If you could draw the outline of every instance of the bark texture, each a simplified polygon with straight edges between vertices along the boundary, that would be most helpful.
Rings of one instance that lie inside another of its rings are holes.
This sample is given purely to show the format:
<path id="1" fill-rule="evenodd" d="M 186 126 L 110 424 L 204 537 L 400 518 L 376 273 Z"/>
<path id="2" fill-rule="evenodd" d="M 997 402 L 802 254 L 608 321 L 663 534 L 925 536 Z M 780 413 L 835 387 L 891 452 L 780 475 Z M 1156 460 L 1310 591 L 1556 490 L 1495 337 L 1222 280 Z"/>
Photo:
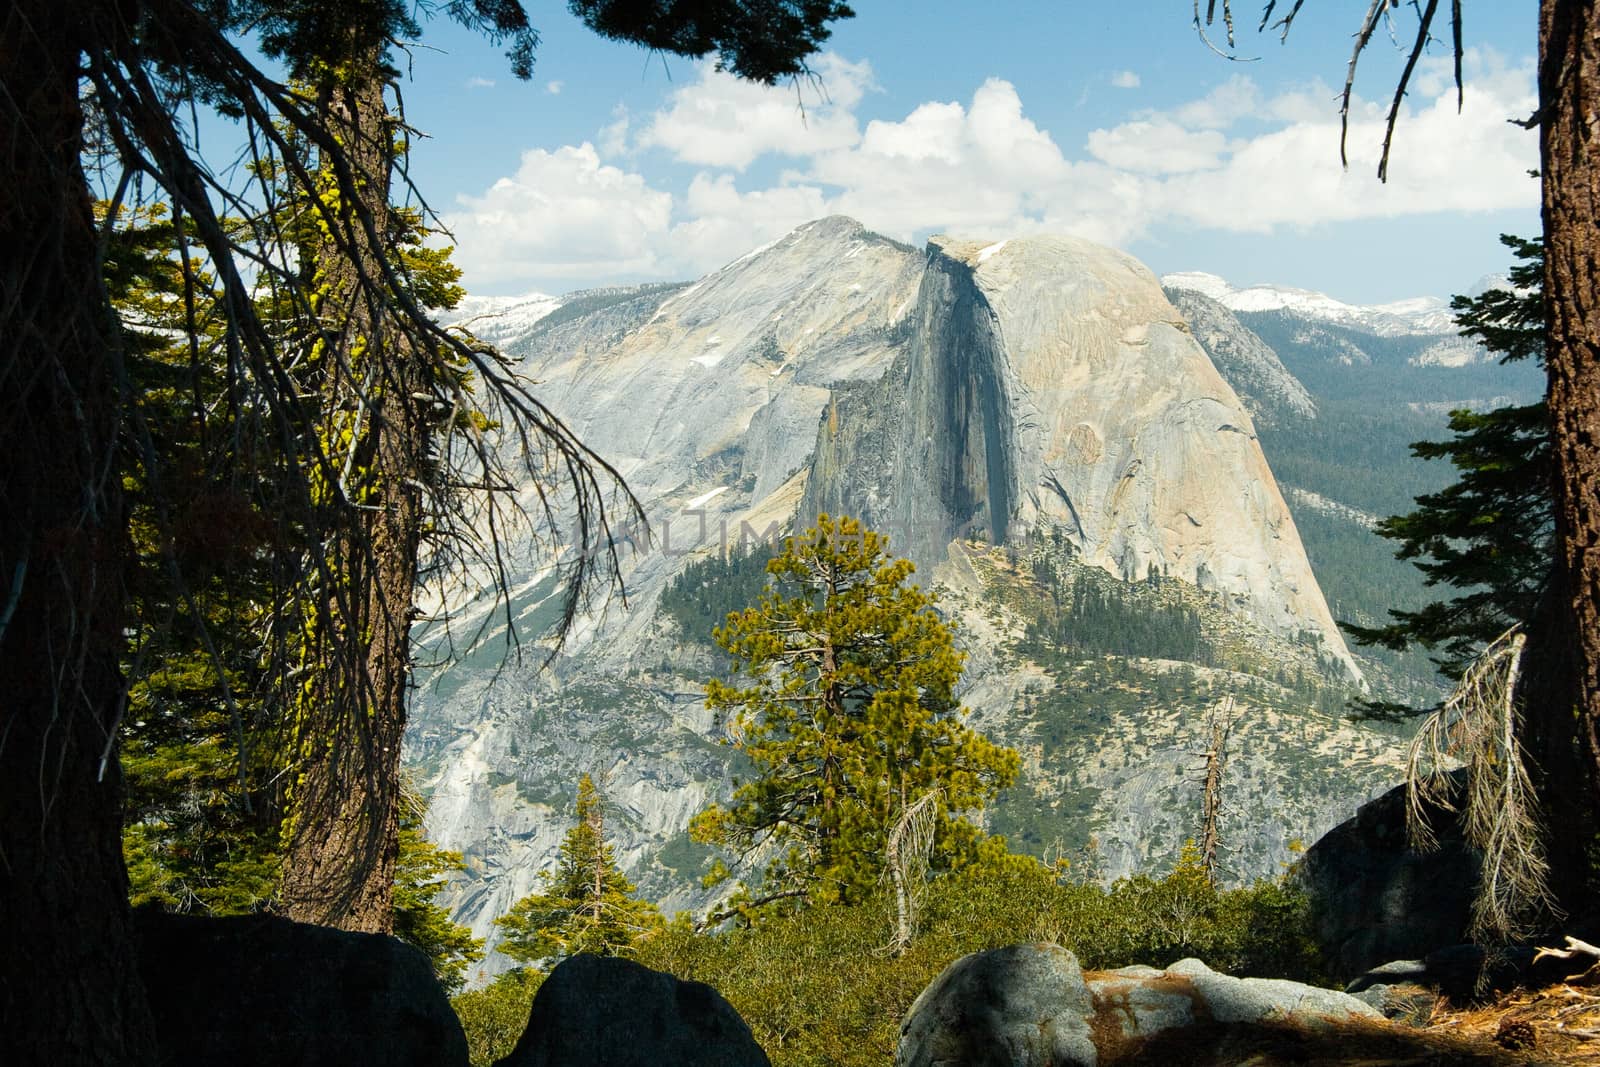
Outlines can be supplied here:
<path id="1" fill-rule="evenodd" d="M 56 0 L 17 0 L 0 10 L 0 315 L 0 1042 L 10 1063 L 141 1064 L 155 1061 L 149 1011 L 135 964 L 120 840 L 119 773 L 113 737 L 121 703 L 122 567 L 125 536 L 115 444 L 122 378 L 114 323 L 101 287 L 95 227 L 80 162 L 84 119 L 79 100 L 78 57 L 113 40 L 119 14 L 110 3 L 63 4 Z"/>
<path id="2" fill-rule="evenodd" d="M 332 605 L 312 668 L 318 678 L 302 712 L 302 747 L 281 896 L 283 910 L 291 919 L 365 932 L 393 932 L 393 875 L 398 847 L 401 749 L 411 668 L 409 638 L 423 511 L 421 488 L 429 455 L 430 431 L 416 396 L 426 392 L 428 369 L 391 326 L 369 280 L 380 277 L 391 223 L 388 199 L 394 140 L 376 59 L 368 59 L 363 74 L 327 91 L 325 117 L 348 152 L 365 194 L 359 201 L 332 204 L 336 228 L 350 238 L 345 248 L 328 238 L 317 253 L 323 358 L 324 443 L 331 457 L 329 509 L 334 516 L 328 542 Z"/>
<path id="3" fill-rule="evenodd" d="M 1564 720 L 1581 749 L 1584 781 L 1566 783 L 1570 793 L 1590 818 L 1600 807 L 1600 229 L 1600 163 L 1594 155 L 1600 118 L 1600 9 L 1598 0 L 1543 0 L 1541 5 L 1539 83 L 1547 326 L 1545 350 L 1549 379 L 1549 402 L 1557 472 L 1557 525 L 1568 610 L 1567 629 L 1572 644 L 1574 675 L 1570 705 L 1543 709 L 1557 723 Z"/>

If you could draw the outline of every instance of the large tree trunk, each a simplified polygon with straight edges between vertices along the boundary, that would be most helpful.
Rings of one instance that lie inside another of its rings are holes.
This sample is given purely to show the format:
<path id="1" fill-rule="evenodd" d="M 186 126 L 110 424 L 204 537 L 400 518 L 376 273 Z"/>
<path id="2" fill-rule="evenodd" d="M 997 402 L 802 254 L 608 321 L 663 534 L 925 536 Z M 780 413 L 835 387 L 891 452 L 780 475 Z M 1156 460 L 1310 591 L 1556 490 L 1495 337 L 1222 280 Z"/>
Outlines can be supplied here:
<path id="1" fill-rule="evenodd" d="M 362 187 L 359 201 L 334 205 L 355 248 L 328 241 L 316 253 L 323 354 L 324 443 L 342 487 L 333 495 L 329 569 L 335 588 L 320 659 L 311 666 L 319 675 L 303 713 L 307 739 L 292 804 L 292 825 L 281 896 L 286 914 L 298 920 L 365 932 L 390 932 L 400 796 L 399 764 L 410 678 L 409 638 L 423 509 L 420 489 L 431 436 L 416 395 L 426 391 L 427 373 L 362 279 L 379 278 L 382 249 L 373 247 L 359 215 L 365 213 L 381 242 L 390 233 L 389 179 L 393 162 L 393 137 L 376 59 L 368 58 L 366 73 L 326 92 L 324 115 L 348 152 Z"/>
<path id="2" fill-rule="evenodd" d="M 1570 703 L 1546 711 L 1575 732 L 1582 755 L 1582 780 L 1565 783 L 1586 834 L 1594 834 L 1596 812 L 1600 812 L 1600 228 L 1600 161 L 1594 153 L 1600 146 L 1600 9 L 1598 0 L 1544 0 L 1541 6 L 1539 83 L 1547 324 L 1545 349 L 1549 380 L 1549 401 L 1557 474 L 1557 528 L 1569 611 L 1566 620 L 1572 644 L 1574 673 Z"/>
<path id="3" fill-rule="evenodd" d="M 102 294 L 93 218 L 79 159 L 83 126 L 78 73 L 79 55 L 101 45 L 96 33 L 115 24 L 109 4 L 14 0 L 0 20 L 0 315 L 0 1040 L 14 1064 L 142 1064 L 154 1061 L 152 1026 L 132 947 L 120 839 L 119 774 L 113 737 L 121 698 L 123 519 L 115 443 L 121 384 L 114 323 Z"/>

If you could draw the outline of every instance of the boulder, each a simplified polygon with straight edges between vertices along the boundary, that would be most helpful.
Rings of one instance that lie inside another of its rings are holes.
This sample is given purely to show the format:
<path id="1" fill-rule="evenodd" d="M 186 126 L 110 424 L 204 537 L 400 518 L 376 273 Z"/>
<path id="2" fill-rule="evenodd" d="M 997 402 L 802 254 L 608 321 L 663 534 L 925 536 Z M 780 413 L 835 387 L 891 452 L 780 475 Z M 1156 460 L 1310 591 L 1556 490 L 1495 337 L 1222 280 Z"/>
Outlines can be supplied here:
<path id="1" fill-rule="evenodd" d="M 1163 971 L 1144 966 L 1084 975 L 1071 951 L 1049 944 L 1031 944 L 977 953 L 956 961 L 917 998 L 903 1023 L 896 1061 L 897 1067 L 1100 1067 L 1113 1063 L 1230 1062 L 1232 1052 L 1260 1042 L 1314 1036 L 1351 1021 L 1382 1022 L 1380 1011 L 1350 995 L 1288 981 L 1232 977 L 1217 973 L 1198 960 L 1182 960 Z"/>
<path id="2" fill-rule="evenodd" d="M 1411 848 L 1407 839 L 1405 790 L 1401 785 L 1360 807 L 1355 816 L 1328 832 L 1305 853 L 1296 877 L 1313 900 L 1314 932 L 1332 974 L 1346 982 L 1392 960 L 1421 959 L 1437 949 L 1464 943 L 1479 871 L 1479 859 L 1464 841 L 1454 812 L 1435 811 L 1432 826 L 1440 841 L 1438 850 L 1424 854 Z"/>
<path id="3" fill-rule="evenodd" d="M 469 1058 L 463 1031 L 424 954 L 388 935 L 350 933 L 269 916 L 199 917 L 140 910 L 135 916 L 141 971 L 149 996 L 162 1063 L 187 1067 L 216 1064 L 228 1067 L 380 1067 L 466 1067 Z"/>
<path id="4" fill-rule="evenodd" d="M 769 1060 L 738 1013 L 709 985 L 679 979 L 624 959 L 579 954 L 560 963 L 540 987 L 532 1003 L 528 1025 L 511 1054 L 498 1062 L 498 1067 L 769 1067 Z"/>
<path id="5" fill-rule="evenodd" d="M 1267 1026 L 1315 1031 L 1353 1019 L 1382 1019 L 1380 1011 L 1348 994 L 1285 980 L 1234 977 L 1214 971 L 1198 959 L 1185 959 L 1160 972 L 1143 967 L 1090 975 L 1086 981 L 1093 998 L 1092 1027 L 1102 1062 L 1136 1057 L 1154 1039 L 1163 1038 L 1166 1048 L 1175 1029 L 1193 1028 L 1204 1033 L 1207 1042 L 1232 1031 Z"/>
<path id="6" fill-rule="evenodd" d="M 1056 945 L 1040 943 L 1002 948 L 968 955 L 954 962 L 917 997 L 901 1027 L 896 1062 L 901 1067 L 934 1067 L 940 1065 L 983 1067 L 1095 1067 L 1097 1056 L 1088 1021 L 1092 1007 L 1091 996 L 1074 953 Z"/>

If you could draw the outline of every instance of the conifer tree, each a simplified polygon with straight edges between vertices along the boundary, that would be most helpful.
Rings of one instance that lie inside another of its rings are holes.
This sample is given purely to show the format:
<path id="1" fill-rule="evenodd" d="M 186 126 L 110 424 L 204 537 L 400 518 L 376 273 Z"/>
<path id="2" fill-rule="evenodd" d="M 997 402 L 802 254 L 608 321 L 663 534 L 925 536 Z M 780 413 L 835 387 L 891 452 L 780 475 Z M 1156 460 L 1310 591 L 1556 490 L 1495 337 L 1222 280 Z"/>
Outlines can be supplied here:
<path id="1" fill-rule="evenodd" d="M 494 922 L 507 933 L 497 948 L 511 958 L 527 963 L 570 956 L 582 952 L 600 955 L 625 955 L 638 941 L 664 926 L 660 912 L 652 903 L 634 898 L 636 888 L 616 866 L 609 841 L 605 838 L 603 801 L 589 774 L 580 777 L 576 807 L 577 823 L 564 838 L 558 867 L 548 875 L 544 892 L 530 894 L 517 902 L 509 913 Z"/>
<path id="2" fill-rule="evenodd" d="M 224 375 L 210 278 L 182 255 L 176 230 L 165 208 L 124 209 L 113 225 L 105 203 L 96 207 L 108 228 L 107 277 L 135 392 L 121 436 L 131 558 L 126 570 L 130 641 L 122 665 L 129 687 L 120 732 L 124 771 L 123 848 L 133 903 L 220 914 L 260 910 L 278 884 L 277 807 L 271 795 L 280 752 L 256 626 L 270 600 L 278 532 L 266 514 L 277 488 L 252 454 L 267 444 L 249 433 L 227 432 L 197 399 L 215 390 Z M 253 405 L 248 395 L 236 398 L 236 410 Z"/>
<path id="3" fill-rule="evenodd" d="M 1391 622 L 1374 628 L 1344 625 L 1358 643 L 1400 650 L 1414 643 L 1434 651 L 1442 672 L 1458 677 L 1477 653 L 1513 624 L 1531 622 L 1549 585 L 1556 560 L 1554 537 L 1554 463 L 1547 407 L 1543 401 L 1477 412 L 1462 409 L 1449 414 L 1450 439 L 1413 443 L 1412 452 L 1422 459 L 1447 459 L 1457 470 L 1457 480 L 1440 491 L 1417 498 L 1415 510 L 1382 520 L 1377 533 L 1398 543 L 1397 557 L 1413 562 L 1431 585 L 1452 593 L 1415 611 L 1390 610 Z M 1458 296 L 1451 302 L 1463 334 L 1478 339 L 1504 362 L 1543 358 L 1543 257 L 1541 243 L 1505 235 L 1500 239 L 1519 259 L 1509 272 L 1510 289 L 1492 289 L 1476 297 Z"/>
<path id="4" fill-rule="evenodd" d="M 403 798 L 400 815 L 399 838 L 393 888 L 394 914 L 393 935 L 420 949 L 429 959 L 436 977 L 449 994 L 457 993 L 465 983 L 468 965 L 483 959 L 484 940 L 472 936 L 468 928 L 451 920 L 448 911 L 434 901 L 450 875 L 466 869 L 461 853 L 441 848 L 425 838 L 423 822 L 427 804 L 409 791 Z"/>
<path id="5" fill-rule="evenodd" d="M 1019 757 L 968 727 L 954 694 L 963 659 L 931 596 L 908 582 L 915 566 L 889 556 L 887 540 L 851 518 L 823 516 L 767 565 L 771 583 L 756 605 L 731 615 L 714 636 L 742 678 L 708 685 L 707 705 L 725 717 L 731 742 L 754 765 L 751 779 L 737 784 L 731 804 L 708 807 L 691 825 L 697 840 L 732 848 L 765 864 L 759 887 L 745 886 L 730 901 L 730 912 L 747 916 L 763 905 L 854 902 L 869 894 L 885 875 L 888 837 L 904 813 L 931 795 L 931 863 L 936 867 L 955 867 L 977 858 L 981 831 L 961 815 L 977 811 L 1017 777 Z"/>

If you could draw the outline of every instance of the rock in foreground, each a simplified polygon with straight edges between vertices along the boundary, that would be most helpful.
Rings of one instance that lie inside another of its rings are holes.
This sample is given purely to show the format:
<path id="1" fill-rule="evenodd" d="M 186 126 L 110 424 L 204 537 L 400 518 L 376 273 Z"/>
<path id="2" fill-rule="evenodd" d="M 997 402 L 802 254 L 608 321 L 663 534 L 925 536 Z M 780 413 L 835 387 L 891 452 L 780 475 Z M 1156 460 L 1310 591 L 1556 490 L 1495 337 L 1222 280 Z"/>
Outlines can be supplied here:
<path id="1" fill-rule="evenodd" d="M 533 1001 L 527 1028 L 512 1053 L 496 1064 L 500 1067 L 769 1067 L 769 1060 L 738 1013 L 711 986 L 681 980 L 627 960 L 582 954 L 566 959 L 545 979 Z"/>
<path id="2" fill-rule="evenodd" d="M 1429 816 L 1440 847 L 1426 854 L 1411 847 L 1406 828 L 1406 790 L 1402 784 L 1362 806 L 1354 816 L 1325 835 L 1305 854 L 1296 877 L 1314 902 L 1315 934 L 1330 969 L 1339 981 L 1350 981 L 1389 961 L 1420 959 L 1439 949 L 1465 942 L 1479 871 L 1479 859 L 1465 843 L 1456 813 L 1437 809 Z M 1463 779 L 1458 772 L 1453 789 L 1459 791 Z"/>
<path id="3" fill-rule="evenodd" d="M 217 918 L 136 912 L 141 970 L 150 998 L 162 1064 L 243 1067 L 467 1067 L 469 1051 L 460 1025 L 424 954 L 390 936 L 346 932 L 262 915 Z"/>
<path id="4" fill-rule="evenodd" d="M 960 1064 L 964 1067 L 1011 1067 L 1017 1065 L 1064 1067 L 1097 1063 L 1089 1022 L 1093 1015 L 1091 995 L 1074 953 L 1053 944 L 1032 944 L 991 950 L 966 956 L 952 964 L 917 997 L 903 1024 L 895 1062 L 903 1067 L 931 1067 Z"/>
<path id="5" fill-rule="evenodd" d="M 1242 1050 L 1314 1037 L 1350 1022 L 1382 1020 L 1378 1012 L 1350 995 L 1287 981 L 1235 978 L 1212 971 L 1198 960 L 1184 960 L 1163 971 L 1143 966 L 1085 975 L 1071 952 L 1051 944 L 1031 944 L 976 953 L 956 961 L 919 996 L 903 1022 L 896 1060 L 898 1067 L 1097 1067 L 1117 1063 L 1231 1063 Z"/>

